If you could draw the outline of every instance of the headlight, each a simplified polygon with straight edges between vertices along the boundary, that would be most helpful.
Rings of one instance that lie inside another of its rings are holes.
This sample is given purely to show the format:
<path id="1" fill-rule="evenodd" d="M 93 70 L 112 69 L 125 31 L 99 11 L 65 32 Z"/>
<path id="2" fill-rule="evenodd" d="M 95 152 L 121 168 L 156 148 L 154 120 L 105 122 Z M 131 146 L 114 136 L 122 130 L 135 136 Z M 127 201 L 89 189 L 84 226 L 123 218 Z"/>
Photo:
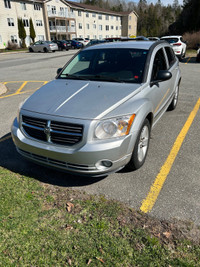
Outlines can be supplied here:
<path id="1" fill-rule="evenodd" d="M 99 139 L 107 139 L 115 137 L 119 137 L 121 136 L 128 135 L 132 124 L 135 117 L 135 114 L 131 115 L 123 116 L 122 117 L 110 119 L 103 121 L 102 121 L 96 126 L 95 133 L 95 137 Z"/>
<path id="2" fill-rule="evenodd" d="M 17 120 L 19 124 L 20 122 L 20 112 L 21 108 L 28 98 L 27 98 L 19 104 L 17 115 Z"/>

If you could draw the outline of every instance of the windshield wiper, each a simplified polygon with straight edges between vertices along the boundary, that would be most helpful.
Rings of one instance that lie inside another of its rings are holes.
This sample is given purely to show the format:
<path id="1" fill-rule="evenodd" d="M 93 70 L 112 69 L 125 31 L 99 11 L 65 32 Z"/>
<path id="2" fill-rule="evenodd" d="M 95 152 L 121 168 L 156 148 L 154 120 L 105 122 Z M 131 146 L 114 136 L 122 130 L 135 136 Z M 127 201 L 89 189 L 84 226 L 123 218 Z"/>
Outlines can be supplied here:
<path id="1" fill-rule="evenodd" d="M 83 76 L 74 75 L 68 74 L 62 74 L 60 75 L 61 77 L 64 76 L 68 79 L 82 80 L 87 80 L 89 79 Z"/>
<path id="2" fill-rule="evenodd" d="M 93 75 L 95 76 L 90 76 L 90 80 L 98 80 L 112 82 L 119 82 L 117 83 L 125 82 L 114 77 L 102 75 Z"/>

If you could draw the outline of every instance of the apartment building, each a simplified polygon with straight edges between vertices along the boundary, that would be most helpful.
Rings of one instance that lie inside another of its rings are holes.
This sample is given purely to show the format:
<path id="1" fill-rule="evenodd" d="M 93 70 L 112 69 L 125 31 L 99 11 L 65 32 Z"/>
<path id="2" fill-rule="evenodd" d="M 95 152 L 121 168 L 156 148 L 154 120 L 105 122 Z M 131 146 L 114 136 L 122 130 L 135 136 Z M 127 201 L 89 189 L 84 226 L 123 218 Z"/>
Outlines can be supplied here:
<path id="1" fill-rule="evenodd" d="M 18 21 L 17 23 L 18 18 L 22 18 L 25 28 L 27 37 L 26 38 L 26 43 L 28 46 L 31 42 L 29 28 L 30 18 L 32 18 L 33 23 L 36 34 L 36 40 L 42 40 L 46 39 L 45 27 L 44 22 L 44 8 L 42 0 L 36 0 L 32 1 L 26 0 L 27 1 L 0 0 L 0 48 L 6 48 L 8 41 L 20 44 L 20 40 L 18 34 Z"/>
<path id="2" fill-rule="evenodd" d="M 6 47 L 8 42 L 9 41 L 20 44 L 20 40 L 18 36 L 18 30 L 17 19 L 22 18 L 27 35 L 26 42 L 27 47 L 31 42 L 29 28 L 30 18 L 32 18 L 33 23 L 36 34 L 35 40 L 53 40 L 72 39 L 76 37 L 80 37 L 92 39 L 100 39 L 112 37 L 116 37 L 136 35 L 137 31 L 137 15 L 134 11 L 123 13 L 112 12 L 96 6 L 92 6 L 80 3 L 64 0 L 4 0 L 0 0 L 0 49 Z"/>

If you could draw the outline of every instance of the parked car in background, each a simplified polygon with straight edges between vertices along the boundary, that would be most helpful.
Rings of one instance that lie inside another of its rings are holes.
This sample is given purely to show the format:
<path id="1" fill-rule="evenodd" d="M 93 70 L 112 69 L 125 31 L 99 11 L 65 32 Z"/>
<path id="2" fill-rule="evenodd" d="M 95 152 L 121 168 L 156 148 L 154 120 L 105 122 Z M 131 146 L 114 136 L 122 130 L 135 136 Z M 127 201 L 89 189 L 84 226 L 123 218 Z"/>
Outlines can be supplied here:
<path id="1" fill-rule="evenodd" d="M 69 40 L 64 40 L 66 41 L 66 45 L 68 49 L 71 49 L 72 48 L 71 41 Z"/>
<path id="2" fill-rule="evenodd" d="M 70 40 L 71 43 L 71 47 L 74 49 L 79 49 L 83 47 L 83 44 L 81 42 L 73 40 Z"/>
<path id="3" fill-rule="evenodd" d="M 132 41 L 127 42 L 120 42 L 99 44 L 80 50 L 62 69 L 58 69 L 58 74 L 56 79 L 41 87 L 20 106 L 19 113 L 12 126 L 12 137 L 19 153 L 23 156 L 37 163 L 56 168 L 76 174 L 91 176 L 101 176 L 120 169 L 126 166 L 132 170 L 136 170 L 144 164 L 149 146 L 151 130 L 167 109 L 174 110 L 177 104 L 181 77 L 178 60 L 169 44 L 162 41 L 155 42 L 151 41 Z"/>
<path id="4" fill-rule="evenodd" d="M 164 36 L 159 39 L 164 40 L 171 44 L 172 46 L 174 51 L 177 57 L 181 60 L 185 57 L 186 51 L 187 46 L 185 41 L 184 41 L 182 36 Z"/>
<path id="5" fill-rule="evenodd" d="M 196 62 L 200 62 L 200 48 L 198 48 L 196 58 Z"/>
<path id="6" fill-rule="evenodd" d="M 30 45 L 28 49 L 29 49 L 29 52 L 47 52 L 51 51 L 53 52 L 58 51 L 58 46 L 57 44 L 52 42 L 53 41 L 38 41 L 34 43 L 35 44 Z"/>
<path id="7" fill-rule="evenodd" d="M 82 38 L 73 38 L 74 41 L 78 41 L 78 42 L 82 43 L 82 45 L 83 47 L 87 45 L 89 41 L 88 37 L 87 39 L 85 38 L 86 39 Z"/>
<path id="8" fill-rule="evenodd" d="M 64 40 L 53 40 L 52 42 L 56 43 L 58 45 L 58 49 L 61 51 L 64 50 L 68 51 L 66 50 L 70 50 L 69 49 L 67 45 L 67 42 Z"/>
<path id="9" fill-rule="evenodd" d="M 96 39 L 91 39 L 86 46 L 86 47 L 97 44 L 104 43 L 107 41 L 103 39 L 102 40 Z"/>

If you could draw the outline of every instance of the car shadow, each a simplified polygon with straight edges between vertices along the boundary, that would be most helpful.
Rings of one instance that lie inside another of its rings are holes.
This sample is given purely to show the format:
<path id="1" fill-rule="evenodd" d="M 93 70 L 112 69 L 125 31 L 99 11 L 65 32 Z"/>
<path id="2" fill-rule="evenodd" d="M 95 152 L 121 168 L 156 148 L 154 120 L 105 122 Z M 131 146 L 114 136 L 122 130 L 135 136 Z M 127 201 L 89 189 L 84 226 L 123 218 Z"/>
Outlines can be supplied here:
<path id="1" fill-rule="evenodd" d="M 17 152 L 10 133 L 7 134 L 0 139 L 0 166 L 11 171 L 19 174 L 25 176 L 33 178 L 38 180 L 44 183 L 60 186 L 67 187 L 80 187 L 85 186 L 96 183 L 107 177 L 105 176 L 96 178 L 87 176 L 82 176 L 74 175 L 59 171 L 39 165 L 25 159 Z"/>

